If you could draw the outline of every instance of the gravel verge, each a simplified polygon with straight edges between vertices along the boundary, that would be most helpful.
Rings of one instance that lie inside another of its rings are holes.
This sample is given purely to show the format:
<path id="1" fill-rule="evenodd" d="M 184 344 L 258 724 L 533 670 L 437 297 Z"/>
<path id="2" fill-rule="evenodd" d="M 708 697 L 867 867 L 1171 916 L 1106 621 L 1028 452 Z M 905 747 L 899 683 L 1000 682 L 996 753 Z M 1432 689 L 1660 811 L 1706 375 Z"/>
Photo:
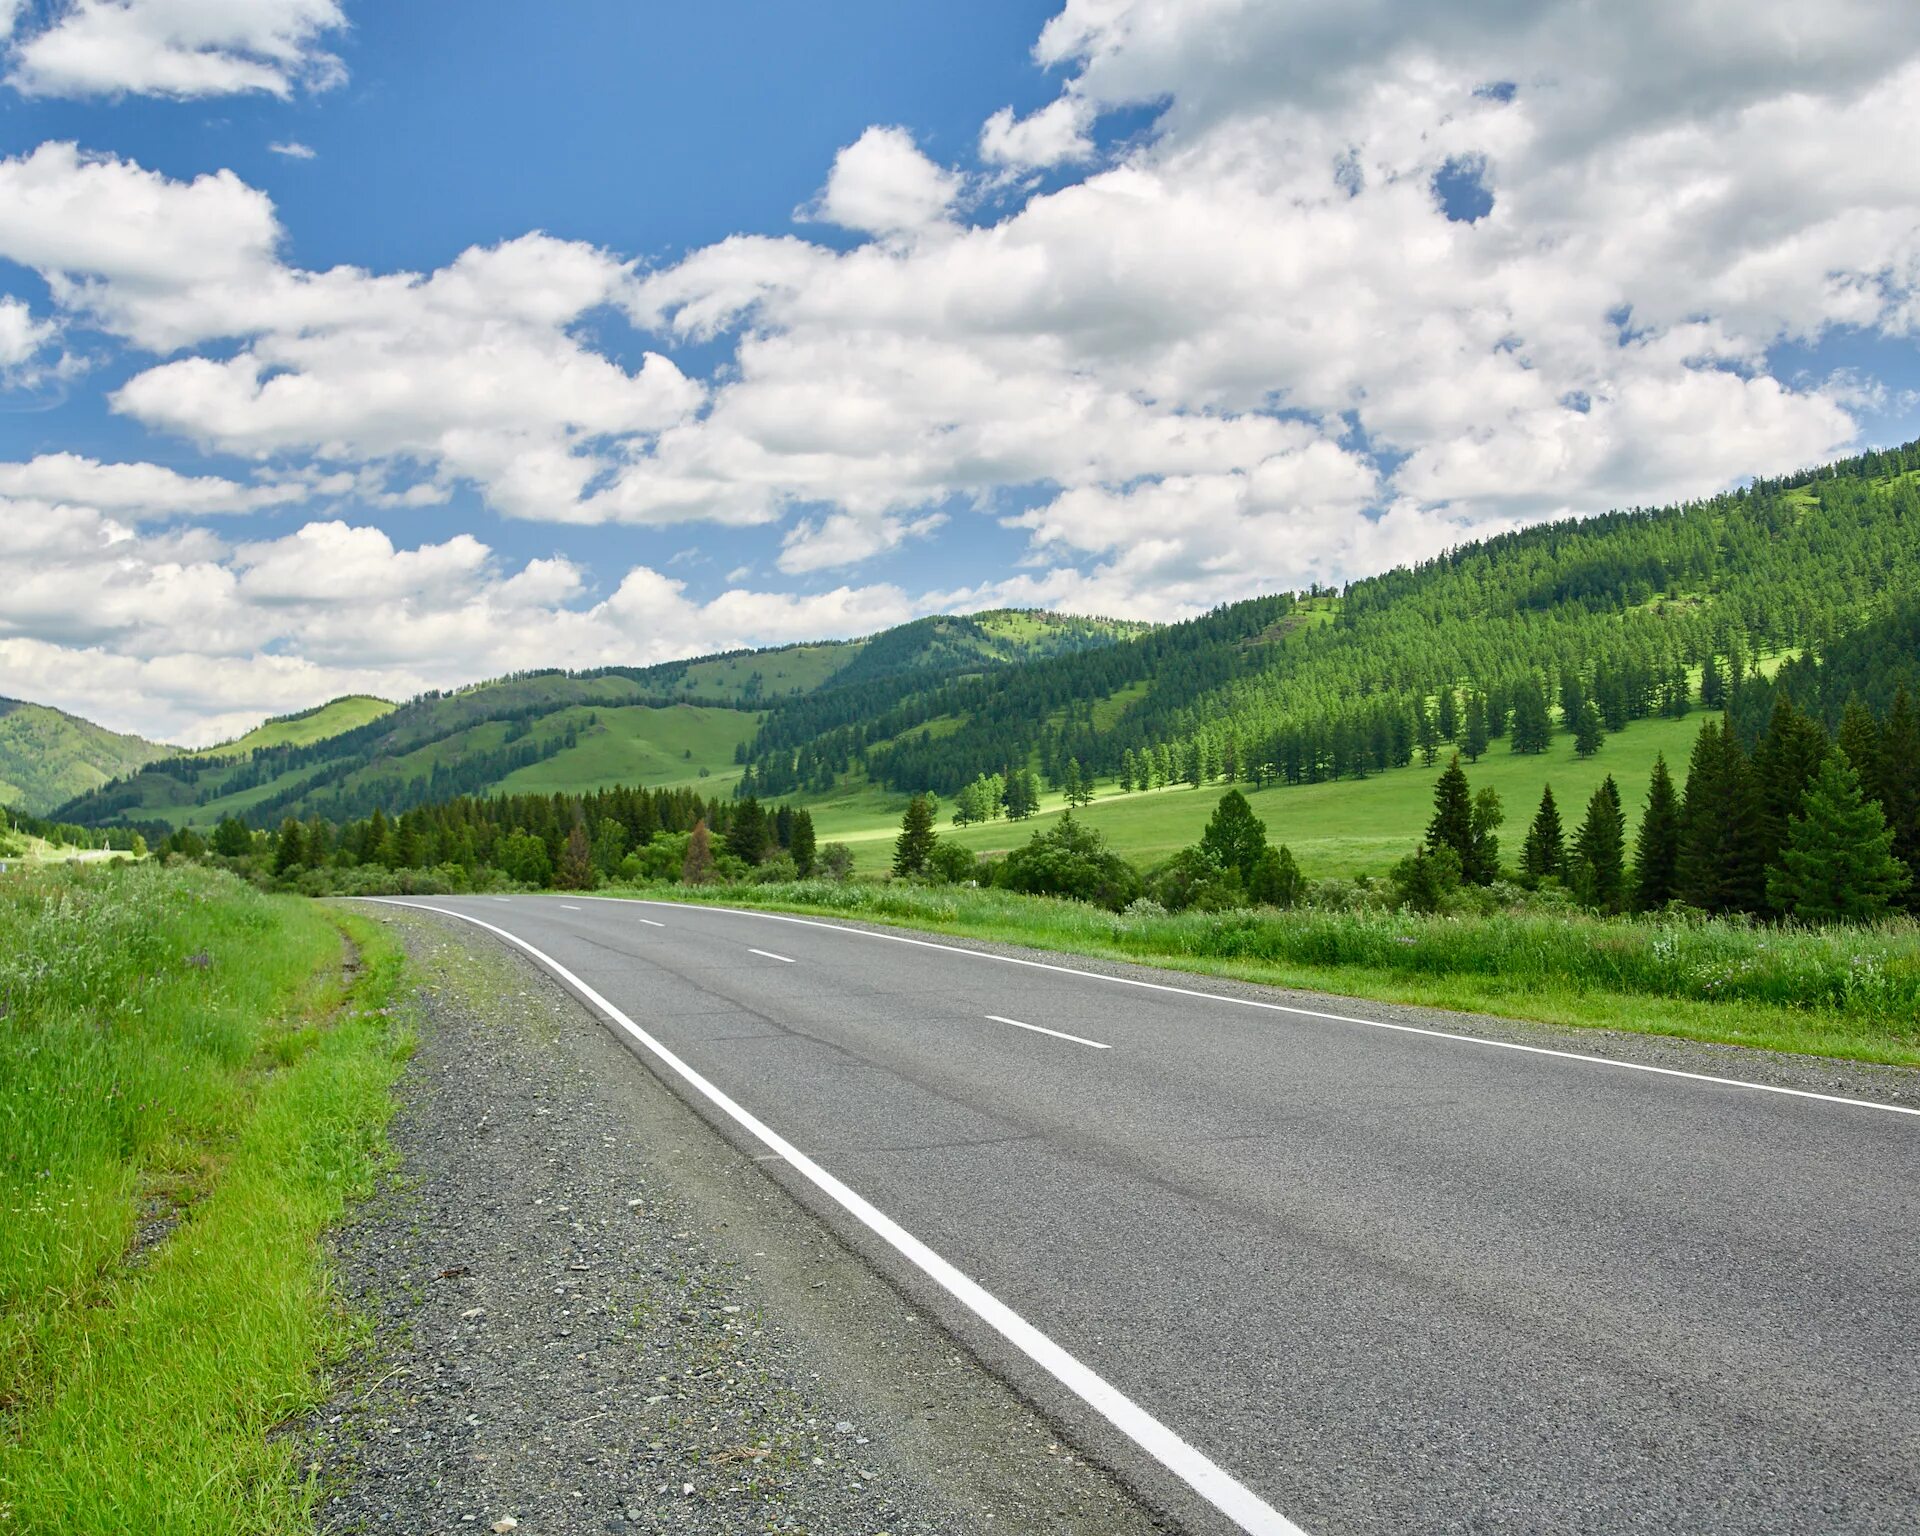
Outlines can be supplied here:
<path id="1" fill-rule="evenodd" d="M 418 988 L 420 1033 L 392 1130 L 397 1168 L 335 1238 L 341 1302 L 371 1325 L 329 1400 L 298 1429 L 314 1480 L 316 1525 L 321 1532 L 790 1533 L 794 1536 L 943 1536 L 987 1531 L 1127 1536 L 1170 1528 L 1069 1447 L 1043 1418 L 973 1360 L 656 1079 L 546 974 L 462 925 L 388 908 L 377 913 L 402 937 Z"/>

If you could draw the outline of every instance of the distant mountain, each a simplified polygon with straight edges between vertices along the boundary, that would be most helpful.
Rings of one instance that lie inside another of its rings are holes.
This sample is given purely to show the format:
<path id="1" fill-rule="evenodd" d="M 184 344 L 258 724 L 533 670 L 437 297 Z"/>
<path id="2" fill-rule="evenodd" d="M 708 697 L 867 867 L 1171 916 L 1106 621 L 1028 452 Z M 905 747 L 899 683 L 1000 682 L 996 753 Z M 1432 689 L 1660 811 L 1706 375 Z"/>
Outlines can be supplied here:
<path id="1" fill-rule="evenodd" d="M 68 801 L 150 763 L 173 755 L 179 749 L 114 732 L 49 706 L 0 698 L 0 804 L 43 816 Z"/>
<path id="2" fill-rule="evenodd" d="M 379 805 L 391 812 L 457 793 L 572 791 L 618 784 L 697 785 L 707 794 L 728 790 L 741 776 L 746 750 L 768 716 L 826 689 L 857 693 L 877 687 L 913 692 L 951 680 L 1005 672 L 1037 661 L 1125 644 L 1153 631 L 1150 625 L 1019 610 L 1002 610 L 968 616 L 934 616 L 862 639 L 737 652 L 650 667 L 527 672 L 395 705 L 368 698 L 346 699 L 265 725 L 234 742 L 148 764 L 59 808 L 61 817 L 90 825 L 126 823 L 152 828 L 210 824 L 229 813 L 262 825 L 293 815 L 353 816 Z"/>

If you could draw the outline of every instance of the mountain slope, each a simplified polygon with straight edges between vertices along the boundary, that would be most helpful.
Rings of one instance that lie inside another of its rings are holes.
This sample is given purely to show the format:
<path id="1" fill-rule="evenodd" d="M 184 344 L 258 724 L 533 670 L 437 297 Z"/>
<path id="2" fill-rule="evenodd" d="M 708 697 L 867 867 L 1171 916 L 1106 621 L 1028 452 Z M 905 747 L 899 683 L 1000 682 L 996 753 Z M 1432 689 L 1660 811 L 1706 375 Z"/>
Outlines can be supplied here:
<path id="1" fill-rule="evenodd" d="M 292 815 L 354 816 L 380 805 L 391 812 L 452 794 L 579 788 L 617 783 L 657 786 L 699 782 L 710 795 L 737 782 L 742 755 L 771 706 L 799 701 L 828 686 L 896 686 L 910 692 L 952 677 L 1011 671 L 1026 660 L 1115 645 L 1146 631 L 1144 625 L 1039 613 L 1006 611 L 970 617 L 940 615 L 857 641 L 788 646 L 639 668 L 527 672 L 389 707 L 376 700 L 344 700 L 267 725 L 236 742 L 151 766 L 61 807 L 62 817 L 87 825 L 126 823 L 155 829 L 211 824 L 229 813 L 261 825 Z"/>
<path id="2" fill-rule="evenodd" d="M 195 757 L 243 757 L 268 747 L 306 745 L 345 733 L 389 714 L 396 706 L 388 701 L 364 694 L 339 697 L 312 709 L 270 719 L 235 740 L 195 751 Z"/>
<path id="3" fill-rule="evenodd" d="M 45 815 L 61 804 L 154 761 L 173 755 L 177 749 L 113 731 L 50 707 L 0 697 L 0 805 L 13 806 L 35 815 Z"/>

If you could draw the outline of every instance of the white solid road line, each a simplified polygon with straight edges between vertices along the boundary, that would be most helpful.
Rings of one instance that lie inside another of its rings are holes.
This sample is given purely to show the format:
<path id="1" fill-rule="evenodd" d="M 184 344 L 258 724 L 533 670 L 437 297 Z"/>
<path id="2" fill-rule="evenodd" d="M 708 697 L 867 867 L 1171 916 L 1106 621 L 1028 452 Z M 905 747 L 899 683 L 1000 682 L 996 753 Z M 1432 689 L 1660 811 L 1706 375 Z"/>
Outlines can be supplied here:
<path id="1" fill-rule="evenodd" d="M 1899 1105 L 1614 1059 L 1589 1054 L 1480 1037 L 1428 1027 L 1345 1015 L 1131 978 L 1084 971 L 1077 968 L 780 913 L 687 902 L 638 902 L 634 903 L 748 916 L 935 950 L 1000 963 L 1079 977 L 1088 980 L 1302 1017 L 1313 1018 L 1515 1052 L 1571 1060 L 1614 1069 L 1691 1080 L 1746 1090 L 1920 1117 L 1920 1106 Z M 625 901 L 629 898 L 597 897 L 592 900 Z"/>
<path id="2" fill-rule="evenodd" d="M 1250 1536 L 1306 1536 L 1305 1532 L 1205 1455 L 871 1203 L 812 1160 L 662 1044 L 574 973 L 523 939 L 485 920 L 448 908 L 389 898 L 366 898 L 380 903 L 431 911 L 479 926 L 531 956 L 701 1095 L 926 1276 Z"/>
<path id="3" fill-rule="evenodd" d="M 1076 1043 L 1096 1049 L 1106 1050 L 1112 1048 L 1106 1044 L 1056 1030 L 997 1015 L 986 1015 L 986 1019 L 1029 1031 Z"/>
<path id="4" fill-rule="evenodd" d="M 792 964 L 797 963 L 793 958 L 758 949 L 749 949 L 749 953 L 784 963 Z"/>

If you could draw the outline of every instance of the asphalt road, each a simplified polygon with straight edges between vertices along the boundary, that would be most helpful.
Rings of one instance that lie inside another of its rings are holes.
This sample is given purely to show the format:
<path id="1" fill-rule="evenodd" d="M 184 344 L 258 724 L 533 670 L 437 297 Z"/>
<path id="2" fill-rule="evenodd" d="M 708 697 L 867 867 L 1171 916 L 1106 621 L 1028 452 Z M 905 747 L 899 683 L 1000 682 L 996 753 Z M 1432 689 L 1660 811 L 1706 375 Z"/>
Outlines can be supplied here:
<path id="1" fill-rule="evenodd" d="M 1188 1528 L 1346 1533 L 1427 1531 L 1910 1532 L 1920 1528 L 1920 1116 L 1242 1005 L 1052 969 L 762 914 L 575 898 L 421 898 L 410 903 L 478 917 L 545 953 L 790 1145 L 765 1165 L 1100 1457 Z M 932 1250 L 1225 1477 L 1197 1494 L 1191 1468 L 1117 1432 L 1094 1391 L 1075 1390 L 803 1174 L 809 1159 Z M 743 1144 L 765 1147 L 710 1101 L 696 1105 Z M 1166 974 L 1170 986 L 1207 992 L 1205 980 Z M 1326 1011 L 1360 1015 L 1366 1006 L 1327 998 Z"/>

